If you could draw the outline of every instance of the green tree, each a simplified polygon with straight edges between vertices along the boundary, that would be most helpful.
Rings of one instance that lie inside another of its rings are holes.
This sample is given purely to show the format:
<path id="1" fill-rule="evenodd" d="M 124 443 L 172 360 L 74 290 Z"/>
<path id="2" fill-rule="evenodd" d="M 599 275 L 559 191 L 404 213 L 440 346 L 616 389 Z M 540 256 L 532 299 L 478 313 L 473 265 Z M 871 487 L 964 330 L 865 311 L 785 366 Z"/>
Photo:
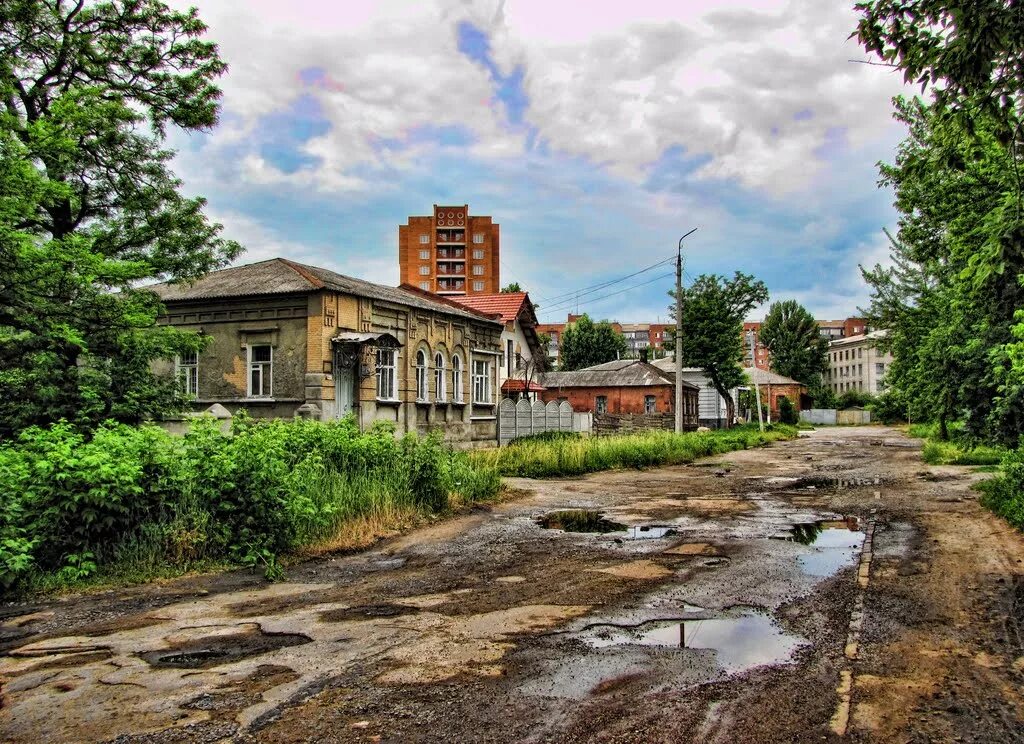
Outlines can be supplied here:
<path id="1" fill-rule="evenodd" d="M 522 292 L 521 285 L 517 282 L 512 282 L 504 287 L 499 291 L 502 293 L 513 293 Z"/>
<path id="2" fill-rule="evenodd" d="M 173 153 L 162 146 L 168 126 L 195 132 L 217 122 L 219 92 L 212 81 L 226 70 L 195 11 L 178 12 L 155 0 L 112 0 L 107 2 L 10 0 L 0 7 L 0 220 L 0 437 L 30 425 L 65 418 L 87 426 L 108 417 L 131 422 L 181 405 L 174 381 L 159 381 L 149 373 L 150 360 L 201 345 L 196 336 L 154 326 L 160 303 L 139 285 L 152 280 L 187 280 L 222 266 L 241 251 L 238 245 L 220 237 L 221 227 L 206 220 L 203 199 L 183 197 L 168 165 Z"/>
<path id="3" fill-rule="evenodd" d="M 735 415 L 735 405 L 729 391 L 746 382 L 743 371 L 743 320 L 754 307 L 767 301 L 768 293 L 766 285 L 752 276 L 737 271 L 731 279 L 716 275 L 700 275 L 690 287 L 683 287 L 683 299 L 681 352 L 684 364 L 701 368 L 727 404 L 727 420 L 733 422 Z M 674 302 L 669 309 L 671 319 L 676 319 Z"/>
<path id="4" fill-rule="evenodd" d="M 562 334 L 559 354 L 561 370 L 566 371 L 580 369 L 612 361 L 625 355 L 629 348 L 624 336 L 605 320 L 594 323 L 585 313 L 573 323 L 566 326 Z"/>
<path id="5" fill-rule="evenodd" d="M 812 390 L 821 390 L 821 377 L 828 369 L 828 341 L 822 337 L 814 318 L 804 307 L 794 300 L 787 300 L 772 304 L 760 329 L 760 339 L 771 355 L 771 367 L 776 373 L 793 378 L 806 385 Z"/>

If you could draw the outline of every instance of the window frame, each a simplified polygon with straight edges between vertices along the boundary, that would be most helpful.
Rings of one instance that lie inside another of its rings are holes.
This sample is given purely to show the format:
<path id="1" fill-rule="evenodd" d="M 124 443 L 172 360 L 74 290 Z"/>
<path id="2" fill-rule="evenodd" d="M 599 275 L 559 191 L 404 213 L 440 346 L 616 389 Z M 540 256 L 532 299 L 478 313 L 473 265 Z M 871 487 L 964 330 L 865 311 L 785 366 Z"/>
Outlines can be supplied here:
<path id="1" fill-rule="evenodd" d="M 476 405 L 493 405 L 493 398 L 491 380 L 491 363 L 489 359 L 472 359 L 472 373 L 473 403 Z"/>
<path id="2" fill-rule="evenodd" d="M 644 402 L 645 409 L 644 407 L 645 414 L 652 414 L 657 412 L 657 398 L 653 395 L 645 395 Z M 686 403 L 687 401 L 684 397 L 684 414 L 686 411 Z"/>
<path id="3" fill-rule="evenodd" d="M 417 351 L 415 360 L 416 400 L 419 403 L 430 403 L 430 398 L 427 355 L 425 350 L 421 348 Z"/>
<path id="4" fill-rule="evenodd" d="M 472 243 L 482 245 L 484 242 L 484 233 L 474 233 L 472 239 Z"/>
<path id="5" fill-rule="evenodd" d="M 608 403 L 608 395 L 597 395 L 595 398 L 595 413 L 602 414 L 607 413 Z"/>
<path id="6" fill-rule="evenodd" d="M 419 276 L 430 276 L 430 265 L 421 265 L 419 268 Z"/>
<path id="7" fill-rule="evenodd" d="M 419 239 L 419 244 L 424 245 L 430 245 L 430 238 L 429 234 L 420 234 Z"/>
<path id="8" fill-rule="evenodd" d="M 434 373 L 435 395 L 435 400 L 441 403 L 446 402 L 447 398 L 446 379 L 446 367 L 444 355 L 441 351 L 436 351 L 434 355 Z"/>
<path id="9" fill-rule="evenodd" d="M 199 356 L 198 351 L 186 352 L 192 354 L 193 361 L 186 362 L 181 354 L 175 355 L 175 375 L 179 380 L 182 385 L 182 391 L 184 395 L 198 398 L 198 384 Z"/>
<path id="10" fill-rule="evenodd" d="M 474 264 L 472 268 L 472 276 L 483 276 L 485 268 L 482 264 Z"/>
<path id="11" fill-rule="evenodd" d="M 452 354 L 452 401 L 455 403 L 464 403 L 463 376 L 463 365 L 461 356 L 457 353 Z"/>
<path id="12" fill-rule="evenodd" d="M 474 280 L 472 284 L 473 288 L 473 291 L 478 292 L 482 292 L 484 289 L 484 282 L 481 280 Z"/>
<path id="13" fill-rule="evenodd" d="M 378 348 L 376 352 L 375 366 L 376 386 L 376 396 L 378 400 L 393 402 L 399 400 L 397 386 L 398 349 Z M 390 389 L 385 391 L 382 386 L 386 371 L 390 372 L 387 376 L 390 382 Z M 382 361 L 386 357 L 390 357 L 390 363 L 386 364 Z M 390 393 L 385 396 L 382 392 Z"/>
<path id="14" fill-rule="evenodd" d="M 484 249 L 472 249 L 472 260 L 484 260 Z"/>
<path id="15" fill-rule="evenodd" d="M 274 348 L 272 344 L 266 343 L 247 344 L 247 397 L 257 399 L 268 399 L 273 397 L 273 366 Z M 254 361 L 254 349 L 265 348 L 269 349 L 269 360 Z M 259 369 L 260 379 L 260 394 L 255 394 L 253 388 L 253 373 L 258 365 Z"/>
<path id="16" fill-rule="evenodd" d="M 419 260 L 430 260 L 430 249 L 421 249 L 419 252 Z"/>

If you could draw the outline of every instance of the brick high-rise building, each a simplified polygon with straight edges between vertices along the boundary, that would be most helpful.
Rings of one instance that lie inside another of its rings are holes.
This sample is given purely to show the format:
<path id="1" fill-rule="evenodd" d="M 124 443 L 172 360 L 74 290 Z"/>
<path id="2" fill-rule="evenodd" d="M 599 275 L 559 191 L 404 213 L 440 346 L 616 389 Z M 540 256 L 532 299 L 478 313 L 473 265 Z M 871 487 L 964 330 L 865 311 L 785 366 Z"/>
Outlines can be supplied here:
<path id="1" fill-rule="evenodd" d="M 500 292 L 499 251 L 499 225 L 489 216 L 470 216 L 468 205 L 456 206 L 434 206 L 433 216 L 410 216 L 407 224 L 399 226 L 399 250 L 400 282 L 442 295 L 462 295 L 495 294 Z"/>

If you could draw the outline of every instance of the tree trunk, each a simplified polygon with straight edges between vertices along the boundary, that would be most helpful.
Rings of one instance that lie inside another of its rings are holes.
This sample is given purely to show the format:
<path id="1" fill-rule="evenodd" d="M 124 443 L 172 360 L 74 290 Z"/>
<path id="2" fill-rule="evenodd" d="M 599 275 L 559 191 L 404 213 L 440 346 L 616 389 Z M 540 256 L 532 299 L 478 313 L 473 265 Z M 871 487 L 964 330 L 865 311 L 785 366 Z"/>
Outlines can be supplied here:
<path id="1" fill-rule="evenodd" d="M 939 415 L 939 439 L 946 442 L 949 438 L 947 415 L 945 408 L 945 406 Z"/>
<path id="2" fill-rule="evenodd" d="M 711 378 L 711 383 L 719 394 L 726 401 L 726 428 L 731 428 L 735 419 L 735 402 L 727 389 L 725 389 L 719 381 Z M 698 412 L 698 421 L 699 419 L 699 410 Z"/>

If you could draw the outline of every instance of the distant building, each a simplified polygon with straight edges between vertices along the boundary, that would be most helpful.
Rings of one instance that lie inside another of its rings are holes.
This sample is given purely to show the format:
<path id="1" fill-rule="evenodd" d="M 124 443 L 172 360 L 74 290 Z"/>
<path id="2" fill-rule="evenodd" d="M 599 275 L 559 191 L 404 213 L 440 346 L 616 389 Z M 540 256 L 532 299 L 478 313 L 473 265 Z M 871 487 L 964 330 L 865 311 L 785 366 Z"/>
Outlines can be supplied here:
<path id="1" fill-rule="evenodd" d="M 547 348 L 541 346 L 537 331 L 538 326 L 534 307 L 526 291 L 451 298 L 454 302 L 486 315 L 498 317 L 506 326 L 501 336 L 502 355 L 499 361 L 499 388 L 504 396 L 516 398 L 524 395 L 534 401 L 542 388 L 539 382 L 540 375 L 547 367 Z"/>
<path id="2" fill-rule="evenodd" d="M 876 394 L 885 392 L 885 376 L 893 360 L 891 353 L 881 351 L 878 347 L 879 340 L 885 336 L 886 331 L 881 330 L 834 340 L 829 344 L 829 371 L 824 382 L 837 394 L 854 391 Z"/>
<path id="3" fill-rule="evenodd" d="M 744 349 L 744 362 L 749 363 L 753 359 L 753 365 L 761 369 L 770 369 L 770 356 L 768 350 L 760 341 L 759 335 L 762 322 L 744 322 L 743 327 Z M 751 338 L 753 342 L 753 357 L 751 355 Z"/>
<path id="4" fill-rule="evenodd" d="M 399 226 L 399 260 L 401 283 L 416 287 L 422 290 L 448 296 L 496 294 L 500 291 L 500 262 L 499 225 L 489 216 L 470 216 L 468 205 L 454 206 L 435 206 L 431 216 L 409 216 L 407 224 Z"/>
<path id="5" fill-rule="evenodd" d="M 750 363 L 751 359 L 750 334 L 753 333 L 753 366 L 767 370 L 771 370 L 771 361 L 770 352 L 760 341 L 760 332 L 763 321 L 748 321 L 743 324 L 744 352 L 744 363 Z M 850 317 L 843 320 L 816 320 L 821 337 L 831 341 L 866 333 L 868 327 L 864 318 Z"/>
<path id="6" fill-rule="evenodd" d="M 658 323 L 619 323 L 611 320 L 610 324 L 613 328 L 623 334 L 627 344 L 627 357 L 639 360 L 645 351 L 650 359 L 661 358 L 665 353 L 664 343 L 673 341 L 675 330 L 674 324 Z M 538 333 L 547 334 L 550 338 L 548 346 L 548 359 L 551 366 L 556 366 L 559 360 L 562 335 L 566 327 L 579 319 L 580 315 L 569 313 L 566 323 L 538 324 Z"/>
<path id="7" fill-rule="evenodd" d="M 728 424 L 726 399 L 720 395 L 702 369 L 697 367 L 683 367 L 683 381 L 698 387 L 699 402 L 698 406 L 699 416 L 699 425 L 711 428 L 724 428 Z M 651 363 L 674 380 L 675 370 L 674 354 L 661 358 Z M 733 403 L 737 402 L 737 391 L 733 389 L 732 394 Z"/>
<path id="8" fill-rule="evenodd" d="M 759 387 L 764 413 L 768 421 L 778 421 L 780 417 L 780 399 L 786 396 L 792 404 L 795 410 L 799 411 L 810 405 L 809 399 L 805 401 L 807 390 L 806 386 L 794 379 L 755 367 L 748 367 L 743 370 L 748 378 Z M 756 410 L 752 413 L 756 419 Z"/>
<path id="9" fill-rule="evenodd" d="M 541 381 L 545 389 L 542 394 L 543 401 L 568 401 L 575 411 L 588 411 L 597 414 L 640 414 L 671 413 L 674 409 L 674 378 L 653 365 L 639 360 L 618 360 L 575 371 L 548 372 L 543 375 Z M 684 381 L 684 415 L 692 418 L 695 426 L 698 413 L 698 387 Z"/>

